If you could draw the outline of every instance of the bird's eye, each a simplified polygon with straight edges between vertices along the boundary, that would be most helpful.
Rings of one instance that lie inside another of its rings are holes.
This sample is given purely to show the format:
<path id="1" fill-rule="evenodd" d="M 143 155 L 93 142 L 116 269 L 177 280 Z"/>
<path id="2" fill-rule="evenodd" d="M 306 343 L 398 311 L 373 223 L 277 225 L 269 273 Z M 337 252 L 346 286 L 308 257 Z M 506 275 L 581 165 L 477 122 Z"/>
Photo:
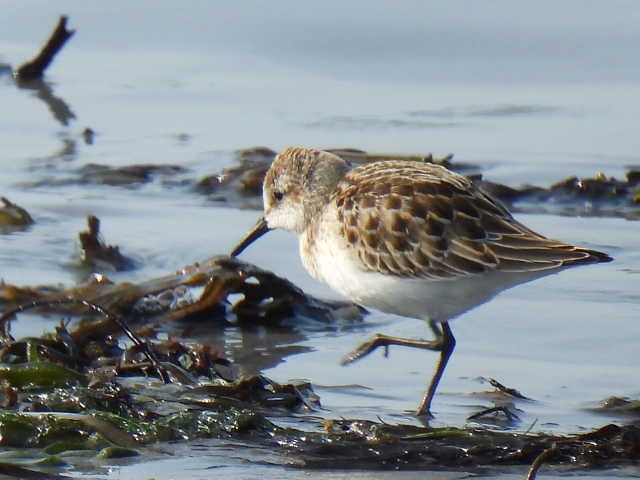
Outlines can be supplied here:
<path id="1" fill-rule="evenodd" d="M 283 198 L 284 197 L 284 193 L 280 191 L 274 191 L 273 194 L 273 198 L 277 201 L 281 201 Z"/>

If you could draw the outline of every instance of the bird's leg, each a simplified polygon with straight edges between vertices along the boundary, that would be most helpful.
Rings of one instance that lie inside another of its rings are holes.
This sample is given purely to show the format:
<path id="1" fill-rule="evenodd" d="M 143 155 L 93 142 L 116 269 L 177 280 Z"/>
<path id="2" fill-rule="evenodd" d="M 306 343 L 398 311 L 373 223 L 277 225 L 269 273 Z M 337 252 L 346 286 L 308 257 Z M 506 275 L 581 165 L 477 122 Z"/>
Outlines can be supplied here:
<path id="1" fill-rule="evenodd" d="M 437 388 L 445 369 L 449 359 L 455 347 L 456 342 L 448 323 L 446 321 L 441 322 L 442 332 L 442 336 L 440 339 L 440 358 L 437 367 L 430 384 L 418 407 L 416 414 L 419 415 L 426 415 L 431 417 L 430 407 Z M 432 324 L 432 330 L 434 327 Z"/>
<path id="2" fill-rule="evenodd" d="M 430 384 L 418 407 L 416 414 L 421 415 L 431 416 L 430 409 L 431 403 L 440 380 L 443 374 L 449 359 L 455 347 L 456 341 L 448 324 L 446 321 L 440 322 L 430 321 L 429 325 L 435 336 L 435 340 L 426 340 L 408 339 L 389 336 L 382 334 L 376 334 L 371 338 L 360 345 L 344 357 L 340 364 L 346 365 L 358 360 L 372 352 L 379 347 L 384 347 L 385 351 L 391 345 L 405 346 L 435 351 L 440 351 L 440 357 L 437 367 Z"/>
<path id="3" fill-rule="evenodd" d="M 439 325 L 439 322 L 433 320 L 429 320 L 429 326 L 433 333 L 436 339 L 440 340 L 442 338 L 443 334 L 443 333 Z"/>

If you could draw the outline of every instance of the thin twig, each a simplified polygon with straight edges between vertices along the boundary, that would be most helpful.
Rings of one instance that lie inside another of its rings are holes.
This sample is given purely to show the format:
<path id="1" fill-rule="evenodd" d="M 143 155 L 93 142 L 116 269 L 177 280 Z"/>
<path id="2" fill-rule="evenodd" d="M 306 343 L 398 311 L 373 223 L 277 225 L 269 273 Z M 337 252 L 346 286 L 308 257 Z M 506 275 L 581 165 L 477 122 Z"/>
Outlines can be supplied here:
<path id="1" fill-rule="evenodd" d="M 157 371 L 164 383 L 171 383 L 168 373 L 161 365 L 148 343 L 144 341 L 134 333 L 120 316 L 111 312 L 102 306 L 87 300 L 71 297 L 59 299 L 45 299 L 35 300 L 25 304 L 21 304 L 7 311 L 0 316 L 0 329 L 4 338 L 11 339 L 9 324 L 10 319 L 18 312 L 23 312 L 27 310 L 44 306 L 61 305 L 77 304 L 85 306 L 90 309 L 101 314 L 106 318 L 116 324 L 131 340 L 136 346 L 141 347 L 144 354 Z"/>
<path id="2" fill-rule="evenodd" d="M 515 422 L 520 420 L 519 416 L 515 413 L 510 410 L 507 406 L 493 406 L 495 407 L 488 408 L 481 411 L 473 414 L 467 417 L 468 420 L 476 420 L 494 413 L 502 412 L 506 417 L 509 422 Z"/>
<path id="3" fill-rule="evenodd" d="M 543 463 L 552 458 L 557 452 L 557 448 L 555 445 L 545 450 L 536 457 L 531 466 L 527 474 L 526 480 L 535 480 L 538 472 Z"/>
<path id="4" fill-rule="evenodd" d="M 492 378 L 488 378 L 489 384 L 501 392 L 513 397 L 526 400 L 531 400 L 525 396 L 517 390 L 506 386 L 496 380 Z"/>

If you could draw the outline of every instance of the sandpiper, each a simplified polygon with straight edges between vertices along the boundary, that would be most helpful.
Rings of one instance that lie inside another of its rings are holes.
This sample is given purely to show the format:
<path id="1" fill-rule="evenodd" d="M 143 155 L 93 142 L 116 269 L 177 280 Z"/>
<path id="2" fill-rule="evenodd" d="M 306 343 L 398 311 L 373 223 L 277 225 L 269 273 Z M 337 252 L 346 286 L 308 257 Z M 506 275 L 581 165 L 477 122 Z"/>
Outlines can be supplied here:
<path id="1" fill-rule="evenodd" d="M 311 275 L 356 302 L 387 312 L 426 320 L 435 334 L 434 340 L 407 339 L 378 334 L 346 356 L 342 364 L 356 361 L 381 346 L 400 345 L 439 351 L 440 357 L 436 370 L 417 410 L 417 415 L 430 415 L 431 402 L 456 342 L 448 321 L 485 302 L 504 290 L 571 266 L 613 260 L 608 254 L 550 239 L 533 231 L 514 219 L 502 204 L 485 193 L 468 179 L 439 165 L 408 161 L 379 161 L 352 168 L 349 162 L 333 154 L 311 148 L 289 147 L 277 156 L 265 176 L 263 187 L 264 215 L 232 252 L 231 256 L 237 256 L 250 244 L 271 229 L 281 228 L 298 234 L 301 260 Z"/>

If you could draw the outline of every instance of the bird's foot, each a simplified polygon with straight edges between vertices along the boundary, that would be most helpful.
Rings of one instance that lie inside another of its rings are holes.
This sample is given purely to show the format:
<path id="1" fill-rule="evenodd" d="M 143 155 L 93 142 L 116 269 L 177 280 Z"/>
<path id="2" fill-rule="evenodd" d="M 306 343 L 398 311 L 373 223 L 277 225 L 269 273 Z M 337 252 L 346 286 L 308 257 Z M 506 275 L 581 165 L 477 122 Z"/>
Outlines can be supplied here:
<path id="1" fill-rule="evenodd" d="M 341 361 L 341 365 L 347 365 L 360 359 L 369 354 L 379 347 L 385 347 L 385 356 L 388 356 L 389 337 L 381 334 L 376 334 L 372 337 L 360 345 L 343 357 Z"/>
<path id="2" fill-rule="evenodd" d="M 429 421 L 435 418 L 435 415 L 431 412 L 430 405 L 430 400 L 423 398 L 416 411 L 414 411 L 415 416 L 424 424 L 428 426 Z"/>
<path id="3" fill-rule="evenodd" d="M 414 412 L 413 412 L 419 422 L 423 425 L 427 427 L 431 426 L 430 425 L 430 421 L 434 419 L 435 415 L 429 410 L 425 411 L 421 411 L 419 410 Z"/>
<path id="4" fill-rule="evenodd" d="M 385 357 L 388 356 L 388 346 L 394 345 L 438 351 L 442 351 L 442 339 L 438 338 L 432 341 L 426 340 L 409 339 L 390 336 L 378 333 L 366 341 L 361 344 L 342 359 L 341 364 L 346 365 L 352 363 L 369 354 L 379 347 L 385 347 Z"/>

